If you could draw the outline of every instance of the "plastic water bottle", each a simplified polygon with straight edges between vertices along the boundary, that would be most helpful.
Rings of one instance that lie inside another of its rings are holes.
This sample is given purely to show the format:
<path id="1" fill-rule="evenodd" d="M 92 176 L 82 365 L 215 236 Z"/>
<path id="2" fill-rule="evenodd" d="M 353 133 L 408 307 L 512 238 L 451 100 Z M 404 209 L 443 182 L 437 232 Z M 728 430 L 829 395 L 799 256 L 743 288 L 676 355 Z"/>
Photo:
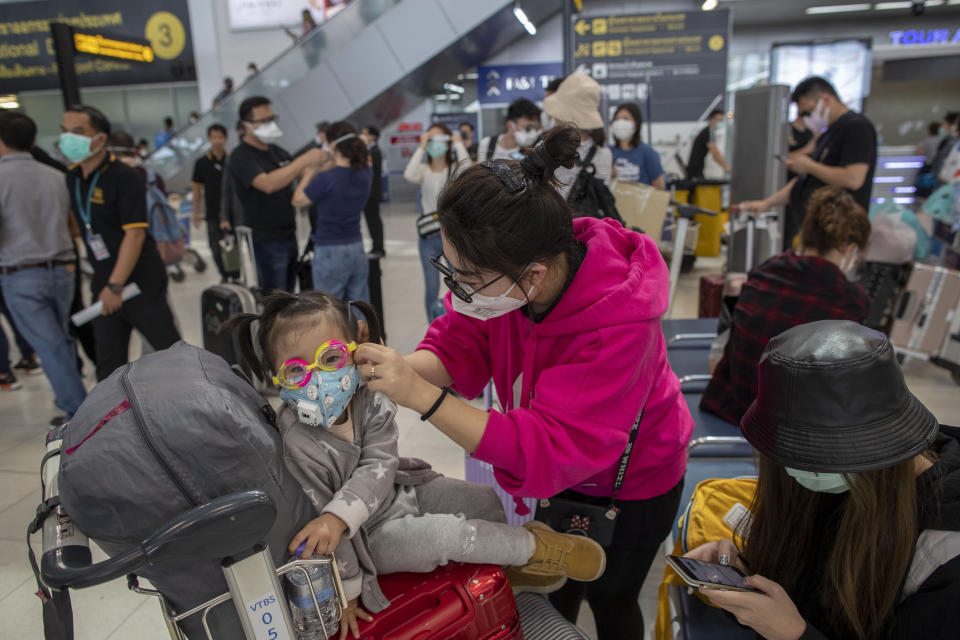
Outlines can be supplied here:
<path id="1" fill-rule="evenodd" d="M 299 569 L 287 573 L 288 589 L 288 600 L 293 621 L 298 640 L 323 640 L 334 637 L 339 628 L 339 621 L 336 614 L 335 591 L 331 569 L 328 564 L 317 564 L 305 568 L 312 582 L 317 602 L 320 606 L 320 615 L 317 611 L 306 576 Z M 297 551 L 297 556 L 302 552 L 303 544 Z"/>

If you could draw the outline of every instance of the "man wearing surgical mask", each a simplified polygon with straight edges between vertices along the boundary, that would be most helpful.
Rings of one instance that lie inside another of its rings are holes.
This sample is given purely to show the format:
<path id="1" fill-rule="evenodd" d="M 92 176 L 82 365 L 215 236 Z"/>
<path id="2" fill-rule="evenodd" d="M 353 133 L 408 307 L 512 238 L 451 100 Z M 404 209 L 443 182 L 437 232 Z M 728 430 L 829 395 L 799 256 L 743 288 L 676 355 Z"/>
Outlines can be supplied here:
<path id="1" fill-rule="evenodd" d="M 687 174 L 690 179 L 703 179 L 708 154 L 725 172 L 729 173 L 731 169 L 717 143 L 717 133 L 725 124 L 725 115 L 722 110 L 714 109 L 709 115 L 707 120 L 708 124 L 696 137 L 692 145 L 687 167 Z"/>
<path id="2" fill-rule="evenodd" d="M 507 112 L 507 131 L 492 137 L 485 137 L 480 141 L 477 151 L 477 157 L 480 161 L 487 160 L 498 160 L 521 159 L 524 155 L 524 150 L 534 145 L 542 132 L 541 117 L 541 110 L 536 104 L 525 98 L 519 98 L 509 105 Z"/>
<path id="3" fill-rule="evenodd" d="M 877 136 L 873 124 L 862 114 L 850 110 L 840 99 L 834 87 L 824 78 L 813 76 L 802 81 L 793 91 L 792 98 L 809 129 L 820 136 L 812 153 L 794 152 L 786 158 L 786 168 L 798 175 L 782 189 L 764 200 L 741 203 L 741 209 L 760 213 L 779 206 L 787 205 L 783 238 L 785 249 L 791 247 L 803 221 L 808 201 L 815 190 L 826 185 L 841 187 L 849 192 L 861 207 L 868 210 L 877 158 Z"/>
<path id="4" fill-rule="evenodd" d="M 295 232 L 295 213 L 291 201 L 293 193 L 292 183 L 309 169 L 322 166 L 329 159 L 329 153 L 317 148 L 311 149 L 294 159 L 286 150 L 273 143 L 283 135 L 268 98 L 258 96 L 245 99 L 239 109 L 239 116 L 245 129 L 243 141 L 233 152 L 228 166 L 244 215 L 244 223 L 253 230 L 254 255 L 261 289 L 266 293 L 275 290 L 294 291 L 298 250 Z"/>
<path id="5" fill-rule="evenodd" d="M 137 329 L 157 351 L 165 349 L 181 339 L 166 299 L 167 279 L 166 271 L 153 239 L 147 233 L 146 185 L 135 169 L 118 160 L 107 148 L 111 129 L 109 120 L 97 108 L 76 105 L 67 110 L 62 119 L 59 150 L 72 163 L 67 175 L 67 187 L 75 220 L 85 244 L 87 258 L 93 268 L 92 297 L 103 304 L 103 314 L 93 321 L 96 346 L 96 373 L 99 381 L 127 362 L 129 337 L 133 329 Z M 125 285 L 136 283 L 142 293 L 125 301 L 122 296 Z M 124 147 L 133 145 L 130 137 Z"/>

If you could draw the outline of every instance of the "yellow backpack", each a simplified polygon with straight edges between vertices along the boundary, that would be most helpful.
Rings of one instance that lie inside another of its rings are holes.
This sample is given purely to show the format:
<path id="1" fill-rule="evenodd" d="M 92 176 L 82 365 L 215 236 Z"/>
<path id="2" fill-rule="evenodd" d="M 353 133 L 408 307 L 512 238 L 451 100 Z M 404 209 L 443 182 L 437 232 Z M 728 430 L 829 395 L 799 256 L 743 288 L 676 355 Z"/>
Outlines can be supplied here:
<path id="1" fill-rule="evenodd" d="M 742 547 L 742 533 L 749 527 L 750 515 L 749 509 L 756 491 L 757 481 L 755 477 L 743 478 L 720 478 L 701 481 L 695 488 L 686 508 L 678 521 L 680 532 L 675 544 L 672 555 L 681 555 L 705 543 L 725 538 L 732 539 L 738 547 Z M 668 585 L 686 585 L 668 564 L 658 594 L 658 612 L 655 630 L 657 640 L 671 640 L 672 635 L 670 607 Z"/>

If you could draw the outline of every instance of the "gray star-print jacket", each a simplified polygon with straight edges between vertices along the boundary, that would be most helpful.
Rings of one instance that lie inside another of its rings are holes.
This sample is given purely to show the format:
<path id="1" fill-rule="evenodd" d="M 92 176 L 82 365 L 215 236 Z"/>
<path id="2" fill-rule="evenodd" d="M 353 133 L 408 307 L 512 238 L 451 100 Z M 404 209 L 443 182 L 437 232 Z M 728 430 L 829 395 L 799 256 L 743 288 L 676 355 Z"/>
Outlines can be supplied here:
<path id="1" fill-rule="evenodd" d="M 365 608 L 374 614 L 386 608 L 390 603 L 380 590 L 376 578 L 377 573 L 369 552 L 368 534 L 385 522 L 410 514 L 419 515 L 415 487 L 438 477 L 425 461 L 409 458 L 399 458 L 397 444 L 399 432 L 395 421 L 396 405 L 383 394 L 370 392 L 366 386 L 360 386 L 351 402 L 354 431 L 354 444 L 339 439 L 323 427 L 314 427 L 298 422 L 295 412 L 284 406 L 278 414 L 278 424 L 283 440 L 285 465 L 304 489 L 318 514 L 331 513 L 343 520 L 348 526 L 335 552 L 347 599 L 361 597 Z"/>

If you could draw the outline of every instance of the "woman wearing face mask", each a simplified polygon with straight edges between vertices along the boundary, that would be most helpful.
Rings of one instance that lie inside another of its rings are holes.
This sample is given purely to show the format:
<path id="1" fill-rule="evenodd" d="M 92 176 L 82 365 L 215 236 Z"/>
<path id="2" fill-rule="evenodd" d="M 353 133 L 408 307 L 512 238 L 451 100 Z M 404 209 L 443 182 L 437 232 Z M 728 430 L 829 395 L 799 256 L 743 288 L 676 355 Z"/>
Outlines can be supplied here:
<path id="1" fill-rule="evenodd" d="M 452 135 L 450 129 L 440 122 L 431 126 L 421 137 L 420 145 L 413 155 L 404 171 L 404 178 L 409 182 L 420 185 L 422 213 L 429 213 L 437 211 L 437 204 L 441 192 L 449 180 L 459 174 L 469 163 L 469 154 L 459 135 Z M 440 276 L 429 261 L 442 254 L 442 248 L 440 234 L 436 233 L 431 236 L 419 238 L 418 246 L 425 284 L 425 309 L 428 320 L 432 322 L 437 317 L 437 301 L 439 293 Z M 424 154 L 428 157 L 428 162 L 423 162 Z"/>
<path id="2" fill-rule="evenodd" d="M 848 281 L 847 273 L 854 271 L 858 255 L 867 245 L 871 229 L 867 214 L 842 187 L 821 187 L 811 198 L 801 231 L 802 248 L 798 253 L 791 250 L 774 257 L 754 270 L 744 285 L 733 314 L 729 338 L 724 353 L 702 397 L 700 408 L 737 425 L 757 394 L 757 365 L 768 340 L 794 326 L 814 321 L 832 319 L 862 322 L 868 314 L 870 299 L 860 284 Z"/>
<path id="3" fill-rule="evenodd" d="M 614 175 L 613 154 L 606 144 L 606 135 L 602 118 L 599 111 L 601 92 L 600 85 L 592 78 L 586 74 L 577 72 L 567 76 L 554 93 L 544 99 L 544 110 L 555 123 L 571 123 L 580 129 L 579 158 L 574 167 L 559 166 L 556 173 L 561 195 L 566 198 L 585 163 L 592 164 L 595 169 L 595 176 L 609 186 Z"/>
<path id="4" fill-rule="evenodd" d="M 363 245 L 360 221 L 371 189 L 372 175 L 366 146 L 353 126 L 346 122 L 336 122 L 331 125 L 327 133 L 333 161 L 332 165 L 320 172 L 308 172 L 301 180 L 293 198 L 293 205 L 297 207 L 314 205 L 315 221 L 313 234 L 314 252 L 312 271 L 314 288 L 341 299 L 369 301 L 368 262 Z"/>
<path id="5" fill-rule="evenodd" d="M 652 147 L 640 142 L 640 132 L 643 121 L 640 110 L 635 103 L 625 103 L 618 107 L 610 128 L 617 145 L 611 147 L 618 179 L 648 184 L 660 189 L 665 189 L 666 185 L 664 172 L 658 154 Z"/>
<path id="6" fill-rule="evenodd" d="M 704 596 L 768 640 L 899 640 L 956 638 L 955 611 L 960 599 L 960 428 L 939 426 L 935 417 L 908 391 L 890 343 L 883 334 L 847 321 L 824 321 L 795 327 L 771 340 L 761 359 L 759 395 L 741 422 L 741 431 L 758 452 L 758 484 L 751 508 L 752 516 L 741 549 L 730 540 L 712 541 L 687 553 L 689 558 L 735 565 L 751 576 L 746 583 L 759 592 L 703 590 Z"/>
<path id="7" fill-rule="evenodd" d="M 372 381 L 369 387 L 416 411 L 478 459 L 491 464 L 499 484 L 516 497 L 547 498 L 557 496 L 613 514 L 613 541 L 605 547 L 608 560 L 605 576 L 588 586 L 568 585 L 553 595 L 556 606 L 573 621 L 584 598 L 591 605 L 601 640 L 635 637 L 644 629 L 638 602 L 639 590 L 677 511 L 686 463 L 686 447 L 694 425 L 668 362 L 659 318 L 668 308 L 668 271 L 654 241 L 608 220 L 576 218 L 556 189 L 556 167 L 573 167 L 581 141 L 578 129 L 558 125 L 522 161 L 485 161 L 464 171 L 443 193 L 439 205 L 443 252 L 450 268 L 436 261 L 452 294 L 446 297 L 447 313 L 436 320 L 416 352 L 405 358 L 384 346 L 365 344 L 357 351 L 361 374 Z M 487 413 L 447 393 L 450 385 L 463 397 L 477 397 L 492 377 L 501 406 Z M 546 580 L 540 591 L 560 588 L 562 581 Z M 625 463 L 619 491 L 615 479 Z"/>

